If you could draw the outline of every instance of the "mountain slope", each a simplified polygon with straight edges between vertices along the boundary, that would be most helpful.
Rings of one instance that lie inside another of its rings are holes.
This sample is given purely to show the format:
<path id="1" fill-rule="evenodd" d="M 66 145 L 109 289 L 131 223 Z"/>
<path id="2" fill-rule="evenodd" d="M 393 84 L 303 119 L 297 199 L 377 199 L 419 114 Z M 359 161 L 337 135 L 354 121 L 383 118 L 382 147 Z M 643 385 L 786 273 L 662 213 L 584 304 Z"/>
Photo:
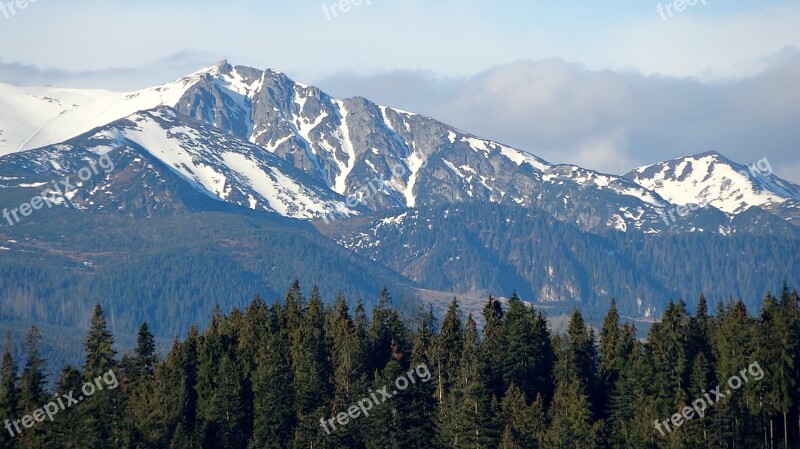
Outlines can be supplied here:
<path id="1" fill-rule="evenodd" d="M 258 294 L 268 302 L 280 298 L 296 278 L 307 293 L 315 284 L 324 291 L 345 293 L 352 306 L 359 297 L 369 306 L 375 303 L 382 288 L 387 286 L 399 303 L 407 302 L 413 311 L 415 286 L 405 278 L 335 244 L 302 221 L 288 219 L 272 214 L 249 212 L 245 209 L 212 212 L 186 211 L 166 216 L 134 217 L 106 212 L 88 212 L 59 207 L 40 211 L 16 225 L 0 227 L 0 321 L 12 321 L 28 326 L 32 323 L 84 327 L 96 302 L 102 303 L 108 314 L 112 330 L 131 338 L 142 321 L 148 321 L 156 335 L 167 338 L 185 335 L 190 325 L 197 325 L 218 305 L 225 311 L 245 304 Z"/>
<path id="2" fill-rule="evenodd" d="M 270 70 L 259 72 L 249 68 L 223 63 L 210 70 L 203 82 L 188 90 L 176 106 L 177 110 L 249 140 L 286 160 L 338 193 L 348 196 L 371 210 L 478 201 L 543 208 L 563 221 L 576 222 L 585 230 L 638 229 L 653 233 L 667 232 L 666 225 L 661 224 L 659 208 L 668 204 L 657 195 L 624 178 L 566 165 L 553 165 L 528 153 L 466 133 L 430 118 L 374 103 L 362 98 L 334 99 L 317 88 L 296 83 L 282 73 Z M 691 227 L 691 220 L 681 226 Z"/>
<path id="3" fill-rule="evenodd" d="M 757 301 L 767 291 L 775 291 L 783 281 L 799 282 L 797 268 L 800 264 L 800 238 L 783 235 L 739 235 L 727 236 L 700 233 L 684 235 L 648 235 L 637 232 L 610 232 L 600 235 L 583 232 L 574 224 L 560 222 L 544 212 L 482 202 L 464 203 L 371 214 L 330 224 L 318 223 L 318 228 L 343 246 L 399 272 L 425 288 L 475 296 L 510 295 L 513 290 L 525 299 L 538 303 L 567 302 L 584 308 L 595 306 L 605 308 L 609 299 L 615 297 L 622 312 L 630 316 L 651 317 L 660 314 L 669 299 L 684 298 L 691 304 L 702 291 L 713 301 L 726 300 L 731 296 L 753 299 L 748 307 L 757 307 Z"/>
<path id="4" fill-rule="evenodd" d="M 15 154 L 0 158 L 0 175 L 5 175 L 5 188 L 30 190 L 31 197 L 40 187 L 49 188 L 48 180 L 73 176 L 99 156 L 109 154 L 115 163 L 101 179 L 93 180 L 92 189 L 65 192 L 71 207 L 116 210 L 147 216 L 165 209 L 180 209 L 184 207 L 167 199 L 203 195 L 213 199 L 255 210 L 275 212 L 287 217 L 301 218 L 338 217 L 357 213 L 356 209 L 349 208 L 341 197 L 269 152 L 218 129 L 178 114 L 170 108 L 162 107 L 154 110 L 140 112 L 61 144 Z"/>
<path id="5" fill-rule="evenodd" d="M 657 193 L 673 204 L 685 205 L 691 203 L 711 206 L 730 215 L 737 215 L 752 207 L 758 207 L 800 225 L 800 186 L 775 176 L 769 161 L 765 158 L 748 165 L 734 163 L 715 151 L 676 159 L 635 169 L 624 176 L 638 184 Z"/>
<path id="6" fill-rule="evenodd" d="M 205 71 L 200 71 L 196 73 L 167 84 L 134 92 L 117 92 L 101 90 L 56 88 L 45 86 L 21 87 L 0 83 L 0 155 L 4 155 L 54 144 L 70 139 L 96 128 L 130 115 L 138 111 L 154 108 L 160 105 L 175 105 L 187 89 L 203 78 Z"/>
<path id="7" fill-rule="evenodd" d="M 578 224 L 581 229 L 597 233 L 635 230 L 653 234 L 701 232 L 728 234 L 739 232 L 770 232 L 759 223 L 771 222 L 766 216 L 734 221 L 733 216 L 753 205 L 798 224 L 797 186 L 770 175 L 765 183 L 777 196 L 756 195 L 761 186 L 749 187 L 709 199 L 714 207 L 697 210 L 679 220 L 664 220 L 665 212 L 689 198 L 703 198 L 702 190 L 721 189 L 713 183 L 730 181 L 730 177 L 714 175 L 697 180 L 686 178 L 687 172 L 702 173 L 725 164 L 704 162 L 706 169 L 676 171 L 679 161 L 638 169 L 624 177 L 604 174 L 572 165 L 554 165 L 523 151 L 480 138 L 424 116 L 370 102 L 364 98 L 335 99 L 316 87 L 299 84 L 280 72 L 232 65 L 224 62 L 159 87 L 129 93 L 1 86 L 0 115 L 5 141 L 0 147 L 0 153 L 60 142 L 65 135 L 77 136 L 105 123 L 163 104 L 231 136 L 217 139 L 220 145 L 240 145 L 244 140 L 260 148 L 248 154 L 271 154 L 278 157 L 268 161 L 218 160 L 180 172 L 186 179 L 220 199 L 255 209 L 265 208 L 296 218 L 334 218 L 367 209 L 374 210 L 479 201 L 541 209 L 565 222 Z M 296 192 L 284 195 L 271 191 L 278 182 L 274 176 L 264 182 L 265 164 L 273 164 L 279 158 L 313 179 L 314 195 L 298 194 L 299 186 L 287 188 Z M 220 183 L 224 176 L 216 168 L 224 165 L 239 185 L 229 197 Z M 284 201 L 268 202 L 275 196 L 286 198 L 309 197 L 293 210 Z M 165 138 L 139 133 L 135 139 L 146 140 L 144 147 L 162 144 Z M 314 206 L 323 189 L 340 200 Z M 194 135 L 194 122 L 186 122 L 183 134 Z M 36 127 L 42 127 L 31 139 L 20 136 Z M 687 183 L 697 185 L 682 193 Z M 731 174 L 738 168 L 731 163 Z M 793 199 L 784 201 L 788 192 Z"/>

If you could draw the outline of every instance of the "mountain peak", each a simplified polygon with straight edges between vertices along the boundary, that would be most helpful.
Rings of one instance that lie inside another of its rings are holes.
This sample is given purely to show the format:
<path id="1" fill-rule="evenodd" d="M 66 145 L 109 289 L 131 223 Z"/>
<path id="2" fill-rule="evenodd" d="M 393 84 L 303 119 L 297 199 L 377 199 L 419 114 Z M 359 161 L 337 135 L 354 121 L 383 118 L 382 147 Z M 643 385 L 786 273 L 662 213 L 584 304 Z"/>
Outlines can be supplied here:
<path id="1" fill-rule="evenodd" d="M 721 158 L 719 157 L 725 158 L 722 154 L 715 150 L 709 150 L 711 151 L 707 151 L 695 154 L 689 157 L 691 157 L 697 159 L 704 157 L 713 156 L 711 157 Z"/>
<path id="2" fill-rule="evenodd" d="M 732 161 L 716 151 L 710 151 L 690 156 L 686 156 L 663 162 L 636 168 L 624 176 L 646 188 L 654 191 L 673 204 L 685 205 L 689 204 L 710 205 L 729 214 L 737 214 L 753 206 L 761 207 L 773 211 L 783 203 L 800 200 L 800 187 L 774 176 L 771 166 L 766 158 L 744 165 Z"/>
<path id="3" fill-rule="evenodd" d="M 233 67 L 228 63 L 227 59 L 223 59 L 216 64 L 216 67 L 221 74 L 228 74 L 232 71 Z"/>

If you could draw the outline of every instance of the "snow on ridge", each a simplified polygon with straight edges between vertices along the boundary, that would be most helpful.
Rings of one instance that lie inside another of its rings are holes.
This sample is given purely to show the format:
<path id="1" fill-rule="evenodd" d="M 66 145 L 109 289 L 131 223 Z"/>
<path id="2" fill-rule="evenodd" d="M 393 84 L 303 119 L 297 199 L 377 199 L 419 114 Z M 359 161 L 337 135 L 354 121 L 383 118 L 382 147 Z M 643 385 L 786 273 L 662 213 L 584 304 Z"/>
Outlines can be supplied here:
<path id="1" fill-rule="evenodd" d="M 0 125 L 6 141 L 0 142 L 0 155 L 3 155 L 59 143 L 91 130 L 140 111 L 154 108 L 160 105 L 174 106 L 188 89 L 203 76 L 198 73 L 194 74 L 163 85 L 130 92 L 121 92 L 105 90 L 56 88 L 44 86 L 34 87 L 22 87 L 5 84 L 0 84 Z"/>
<path id="2" fill-rule="evenodd" d="M 341 115 L 340 124 L 337 130 L 336 137 L 340 139 L 342 149 L 348 157 L 348 161 L 340 161 L 334 152 L 332 152 L 333 158 L 339 169 L 339 174 L 335 177 L 333 189 L 335 192 L 343 195 L 347 188 L 346 184 L 347 178 L 355 166 L 356 158 L 355 151 L 350 136 L 347 119 L 349 113 L 343 101 L 337 100 L 333 100 L 334 105 Z"/>
<path id="3" fill-rule="evenodd" d="M 783 181 L 773 175 L 771 170 L 762 172 L 760 167 L 755 164 L 744 166 L 729 161 L 717 153 L 704 153 L 635 169 L 635 182 L 657 193 L 669 202 L 680 205 L 693 204 L 707 204 L 729 214 L 737 214 L 752 206 L 763 206 L 783 203 L 790 199 L 800 197 L 800 189 L 796 193 L 792 192 L 793 184 L 784 185 Z"/>
<path id="4" fill-rule="evenodd" d="M 209 141 L 201 130 L 181 125 L 172 126 L 172 111 L 167 108 L 135 114 L 129 118 L 135 125 L 117 131 L 116 139 L 136 143 L 162 162 L 192 185 L 196 189 L 215 199 L 231 202 L 231 194 L 235 189 L 246 198 L 240 205 L 254 209 L 271 210 L 288 217 L 303 219 L 312 219 L 327 215 L 357 215 L 356 211 L 350 209 L 343 202 L 332 197 L 328 199 L 313 187 L 304 185 L 263 159 L 259 159 L 257 147 L 242 141 L 237 145 L 225 146 L 226 150 L 220 154 L 216 151 L 219 145 L 213 139 Z M 166 127 L 159 119 L 168 122 Z"/>

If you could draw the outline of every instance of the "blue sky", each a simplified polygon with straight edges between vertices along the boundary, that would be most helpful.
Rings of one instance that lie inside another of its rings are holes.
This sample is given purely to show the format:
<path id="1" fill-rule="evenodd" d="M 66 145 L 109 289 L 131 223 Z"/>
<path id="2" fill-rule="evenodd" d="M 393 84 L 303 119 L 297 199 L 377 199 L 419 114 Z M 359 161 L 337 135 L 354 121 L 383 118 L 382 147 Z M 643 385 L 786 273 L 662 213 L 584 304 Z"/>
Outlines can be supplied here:
<path id="1" fill-rule="evenodd" d="M 798 2 L 705 0 L 664 22 L 655 9 L 659 1 L 568 1 L 372 0 L 328 21 L 321 6 L 336 3 L 317 0 L 189 1 L 127 1 L 111 0 L 71 2 L 56 0 L 39 0 L 6 20 L 0 15 L 0 39 L 7 44 L 0 54 L 1 62 L 31 64 L 40 68 L 61 69 L 75 72 L 175 64 L 210 64 L 224 55 L 236 63 L 275 68 L 310 81 L 342 71 L 363 73 L 399 69 L 427 69 L 441 76 L 470 76 L 488 68 L 519 60 L 558 57 L 594 68 L 622 68 L 669 75 L 716 77 L 737 74 L 732 65 L 749 63 L 754 59 L 779 50 L 785 45 L 800 45 L 800 34 L 793 29 L 800 11 Z M 733 35 L 734 29 L 751 36 Z"/>
<path id="2" fill-rule="evenodd" d="M 358 95 L 430 115 L 467 130 L 520 147 L 554 162 L 571 162 L 618 174 L 638 165 L 713 148 L 744 164 L 769 156 L 781 174 L 800 182 L 800 136 L 791 124 L 800 117 L 800 88 L 796 68 L 800 66 L 800 3 L 793 1 L 756 1 L 704 0 L 664 20 L 656 6 L 674 3 L 663 0 L 551 1 L 371 0 L 331 18 L 322 8 L 339 2 L 312 0 L 191 1 L 39 0 L 7 18 L 0 13 L 0 81 L 12 83 L 131 89 L 163 83 L 227 58 L 231 63 L 281 70 L 301 82 L 318 85 L 338 96 Z"/>

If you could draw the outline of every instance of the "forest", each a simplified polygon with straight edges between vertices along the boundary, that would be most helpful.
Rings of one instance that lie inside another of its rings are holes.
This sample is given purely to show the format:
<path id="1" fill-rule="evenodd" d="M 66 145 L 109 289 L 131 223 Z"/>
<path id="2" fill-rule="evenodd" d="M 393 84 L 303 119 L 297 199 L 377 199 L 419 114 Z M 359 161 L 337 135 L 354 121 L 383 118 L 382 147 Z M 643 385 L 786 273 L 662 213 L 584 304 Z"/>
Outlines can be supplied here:
<path id="1" fill-rule="evenodd" d="M 671 302 L 645 338 L 637 338 L 636 327 L 622 318 L 613 299 L 600 329 L 591 328 L 576 309 L 564 333 L 552 333 L 545 315 L 513 295 L 507 300 L 488 298 L 479 317 L 463 311 L 455 297 L 441 318 L 428 306 L 409 316 L 393 305 L 389 292 L 384 288 L 369 312 L 360 300 L 350 304 L 341 294 L 328 306 L 317 287 L 306 297 L 296 281 L 282 299 L 269 304 L 258 296 L 244 308 L 224 312 L 217 308 L 205 330 L 192 327 L 186 336 L 160 351 L 147 323 L 141 324 L 134 350 L 118 354 L 102 305 L 96 305 L 85 341 L 83 366 L 65 366 L 59 373 L 45 373 L 40 332 L 32 326 L 24 340 L 24 356 L 15 358 L 10 342 L 4 351 L 0 371 L 0 448 L 164 449 L 203 448 L 246 449 L 281 448 L 403 449 L 416 448 L 580 449 L 631 448 L 787 448 L 800 446 L 800 297 L 785 284 L 777 296 L 766 294 L 758 311 L 750 311 L 740 299 L 709 305 L 703 294 L 692 312 L 683 301 Z M 377 399 L 364 410 L 367 398 Z"/>

